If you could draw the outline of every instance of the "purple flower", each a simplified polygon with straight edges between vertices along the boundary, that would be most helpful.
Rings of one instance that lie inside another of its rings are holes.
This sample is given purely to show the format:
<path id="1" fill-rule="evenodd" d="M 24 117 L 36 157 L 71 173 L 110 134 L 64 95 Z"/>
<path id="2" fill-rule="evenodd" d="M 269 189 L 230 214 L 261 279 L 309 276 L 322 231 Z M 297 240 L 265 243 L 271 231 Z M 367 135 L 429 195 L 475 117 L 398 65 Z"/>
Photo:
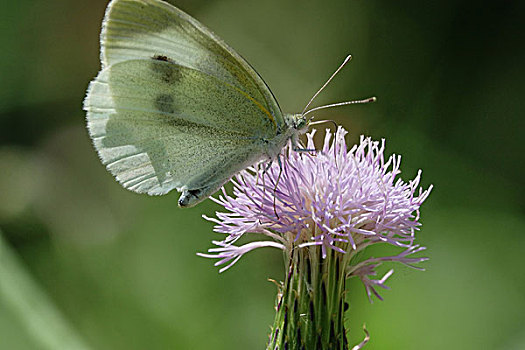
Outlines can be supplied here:
<path id="1" fill-rule="evenodd" d="M 320 246 L 323 258 L 330 249 L 343 254 L 349 254 L 347 276 L 358 276 L 363 282 L 369 297 L 373 294 L 380 298 L 374 287 L 388 288 L 383 284 L 393 271 L 388 272 L 382 279 L 373 280 L 369 277 L 376 275 L 376 269 L 383 261 L 397 261 L 409 266 L 427 259 L 407 257 L 426 248 L 414 244 L 416 231 L 420 225 L 419 218 L 419 208 L 429 194 L 432 186 L 423 191 L 419 186 L 421 171 L 408 183 L 398 178 L 401 156 L 395 155 L 384 161 L 384 140 L 378 142 L 362 136 L 359 144 L 354 146 L 348 152 L 345 140 L 346 131 L 340 126 L 334 135 L 327 129 L 322 150 L 314 153 L 297 152 L 287 149 L 281 166 L 274 162 L 264 174 L 252 167 L 238 174 L 232 181 L 234 185 L 233 196 L 229 196 L 223 188 L 221 197 L 213 200 L 225 208 L 228 212 L 216 212 L 216 218 L 204 218 L 215 223 L 214 231 L 226 235 L 225 240 L 212 242 L 217 246 L 200 256 L 220 259 L 214 265 L 223 265 L 220 272 L 229 268 L 246 253 L 259 247 L 275 247 L 289 253 L 292 249 L 307 249 L 311 245 Z M 352 258 L 367 247 L 377 243 L 385 243 L 401 248 L 403 252 L 397 255 L 356 261 Z M 237 241 L 247 233 L 260 234 L 261 239 L 242 245 Z M 308 140 L 307 149 L 314 149 L 314 130 L 307 135 Z"/>

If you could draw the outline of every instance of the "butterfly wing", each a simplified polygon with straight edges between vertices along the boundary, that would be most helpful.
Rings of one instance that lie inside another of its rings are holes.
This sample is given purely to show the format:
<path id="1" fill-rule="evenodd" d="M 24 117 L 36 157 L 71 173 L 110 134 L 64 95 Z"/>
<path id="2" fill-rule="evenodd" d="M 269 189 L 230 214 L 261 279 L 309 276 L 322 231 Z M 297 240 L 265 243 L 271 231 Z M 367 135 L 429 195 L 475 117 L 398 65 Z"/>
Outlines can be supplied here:
<path id="1" fill-rule="evenodd" d="M 90 85 L 84 105 L 87 115 L 88 129 L 102 161 L 124 187 L 139 193 L 164 194 L 175 188 L 184 193 L 178 202 L 182 205 L 194 205 L 214 192 L 234 174 L 265 156 L 262 140 L 274 137 L 284 125 L 282 114 L 272 94 L 263 81 L 247 63 L 221 40 L 189 15 L 166 3 L 154 0 L 114 0 L 108 6 L 101 36 L 101 52 L 102 70 Z"/>
<path id="2" fill-rule="evenodd" d="M 102 162 L 124 187 L 139 193 L 163 194 L 175 188 L 182 190 L 200 190 L 211 185 L 219 187 L 234 173 L 248 166 L 264 156 L 258 131 L 267 119 L 261 107 L 237 88 L 197 70 L 156 59 L 136 59 L 117 63 L 104 68 L 90 85 L 85 103 L 89 131 Z"/>
<path id="3" fill-rule="evenodd" d="M 284 122 L 281 111 L 273 95 L 263 80 L 246 61 L 223 41 L 203 25 L 193 18 L 179 9 L 167 3 L 156 0 L 114 0 L 108 6 L 101 35 L 101 59 L 103 67 L 126 60 L 140 58 L 148 58 L 158 55 L 164 56 L 176 63 L 206 73 L 240 89 L 263 106 L 274 120 L 273 133 L 276 127 L 282 126 Z"/>

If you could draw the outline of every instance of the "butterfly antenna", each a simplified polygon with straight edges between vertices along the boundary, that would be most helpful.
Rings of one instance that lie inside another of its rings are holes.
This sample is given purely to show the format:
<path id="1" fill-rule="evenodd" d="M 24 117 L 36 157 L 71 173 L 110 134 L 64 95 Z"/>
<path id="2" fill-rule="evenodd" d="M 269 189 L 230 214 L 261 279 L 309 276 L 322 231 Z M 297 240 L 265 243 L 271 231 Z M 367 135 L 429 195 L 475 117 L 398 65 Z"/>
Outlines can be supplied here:
<path id="1" fill-rule="evenodd" d="M 355 104 L 364 104 L 372 102 L 374 102 L 377 100 L 376 97 L 365 98 L 367 99 L 358 100 L 348 101 L 330 104 L 317 107 L 313 108 L 302 114 L 304 116 L 303 117 L 312 112 L 323 109 L 340 106 Z"/>
<path id="2" fill-rule="evenodd" d="M 303 110 L 301 114 L 305 115 L 305 112 L 314 100 L 323 90 L 338 73 L 346 64 L 348 62 L 352 59 L 352 55 L 348 55 L 343 62 L 339 67 L 330 77 L 323 85 L 314 95 L 310 100 Z"/>

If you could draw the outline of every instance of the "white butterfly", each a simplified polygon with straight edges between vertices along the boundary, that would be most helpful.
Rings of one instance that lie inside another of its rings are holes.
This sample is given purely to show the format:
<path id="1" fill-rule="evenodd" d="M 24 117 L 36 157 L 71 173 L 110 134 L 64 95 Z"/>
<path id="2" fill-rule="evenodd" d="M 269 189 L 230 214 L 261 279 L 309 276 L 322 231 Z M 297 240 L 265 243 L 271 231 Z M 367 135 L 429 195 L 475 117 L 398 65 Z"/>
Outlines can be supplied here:
<path id="1" fill-rule="evenodd" d="M 289 140 L 297 147 L 299 135 L 307 130 L 309 122 L 305 114 L 283 114 L 276 100 L 263 80 L 246 61 L 218 37 L 192 17 L 168 3 L 156 0 L 113 0 L 108 5 L 101 33 L 101 71 L 89 86 L 84 104 L 89 132 L 102 162 L 124 187 L 135 192 L 160 195 L 176 189 L 182 193 L 178 202 L 181 207 L 194 206 L 215 192 L 237 172 L 263 159 L 275 160 Z M 366 100 L 343 103 L 361 103 Z"/>

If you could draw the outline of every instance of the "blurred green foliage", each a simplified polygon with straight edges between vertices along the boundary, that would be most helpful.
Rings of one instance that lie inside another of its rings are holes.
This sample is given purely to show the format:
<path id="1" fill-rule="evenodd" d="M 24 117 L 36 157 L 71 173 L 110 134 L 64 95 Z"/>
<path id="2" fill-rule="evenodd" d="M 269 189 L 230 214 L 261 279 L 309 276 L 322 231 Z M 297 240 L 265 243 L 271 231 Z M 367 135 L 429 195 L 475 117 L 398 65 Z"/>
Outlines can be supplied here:
<path id="1" fill-rule="evenodd" d="M 523 2 L 340 0 L 334 1 L 182 0 L 176 4 L 215 31 L 250 62 L 267 81 L 285 111 L 299 111 L 349 52 L 355 57 L 320 97 L 318 104 L 376 95 L 379 101 L 375 104 L 327 110 L 317 117 L 334 119 L 351 131 L 350 142 L 363 134 L 387 140 L 387 152 L 403 154 L 403 175 L 407 180 L 423 169 L 423 186 L 436 185 L 422 212 L 423 227 L 418 240 L 429 249 L 425 273 L 398 268 L 389 283 L 393 290 L 382 292 L 386 301 L 369 304 L 359 281 L 350 281 L 350 342 L 360 342 L 364 321 L 373 338 L 366 349 L 525 349 L 525 278 L 522 255 L 525 251 L 524 141 L 525 47 L 523 43 Z M 99 162 L 88 137 L 81 107 L 87 84 L 98 72 L 98 36 L 106 1 L 24 0 L 2 3 L 0 74 L 0 230 L 26 271 L 83 342 L 94 349 L 263 349 L 272 319 L 275 286 L 266 279 L 283 277 L 281 254 L 267 249 L 249 254 L 232 269 L 220 276 L 211 261 L 195 256 L 196 251 L 205 251 L 216 237 L 211 224 L 201 219 L 201 214 L 211 215 L 219 208 L 209 201 L 190 210 L 177 209 L 177 194 L 156 198 L 133 194 L 121 188 Z M 0 294 L 0 349 L 47 349 L 6 294 Z"/>

